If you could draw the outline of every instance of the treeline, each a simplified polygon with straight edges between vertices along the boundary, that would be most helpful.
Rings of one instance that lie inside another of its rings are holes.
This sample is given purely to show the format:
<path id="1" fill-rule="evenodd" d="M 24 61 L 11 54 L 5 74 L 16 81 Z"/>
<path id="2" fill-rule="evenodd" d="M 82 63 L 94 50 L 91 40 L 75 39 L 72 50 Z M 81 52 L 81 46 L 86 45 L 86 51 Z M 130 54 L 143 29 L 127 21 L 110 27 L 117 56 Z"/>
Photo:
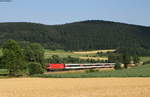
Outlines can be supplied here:
<path id="1" fill-rule="evenodd" d="M 150 50 L 149 49 L 145 49 L 141 47 L 121 47 L 117 49 L 115 53 L 121 53 L 119 54 L 126 53 L 127 53 L 131 56 L 150 56 Z"/>
<path id="2" fill-rule="evenodd" d="M 26 75 L 39 74 L 44 72 L 44 66 L 45 68 L 44 59 L 44 49 L 40 44 L 34 43 L 26 43 L 26 45 L 24 45 L 21 43 L 19 43 L 13 40 L 7 40 L 7 42 L 6 40 L 2 46 L 2 56 L 0 58 L 0 69 L 7 69 L 9 74 L 7 75 L 12 76 L 19 76 Z"/>
<path id="3" fill-rule="evenodd" d="M 120 48 L 118 49 L 114 52 L 108 55 L 108 62 L 116 63 L 115 68 L 117 69 L 121 69 L 121 64 L 124 64 L 124 68 L 128 68 L 129 63 L 130 64 L 134 64 L 136 66 L 141 64 L 140 61 L 140 56 L 147 54 L 146 53 L 146 51 L 142 52 L 140 49 L 138 52 L 139 47 L 138 49 L 126 48 Z"/>
<path id="4" fill-rule="evenodd" d="M 77 50 L 86 50 L 107 49 L 117 49 L 123 47 L 136 48 L 140 48 L 149 52 L 150 46 L 150 37 L 149 39 L 150 33 L 150 27 L 139 26 L 135 25 L 126 24 L 114 22 L 105 21 L 93 20 L 88 20 L 90 21 L 85 21 L 77 22 L 61 25 L 50 25 L 52 26 L 39 24 L 31 23 L 0 23 L 0 43 L 8 39 L 13 39 L 19 41 L 24 41 L 35 42 L 39 43 L 46 48 L 52 49 Z"/>

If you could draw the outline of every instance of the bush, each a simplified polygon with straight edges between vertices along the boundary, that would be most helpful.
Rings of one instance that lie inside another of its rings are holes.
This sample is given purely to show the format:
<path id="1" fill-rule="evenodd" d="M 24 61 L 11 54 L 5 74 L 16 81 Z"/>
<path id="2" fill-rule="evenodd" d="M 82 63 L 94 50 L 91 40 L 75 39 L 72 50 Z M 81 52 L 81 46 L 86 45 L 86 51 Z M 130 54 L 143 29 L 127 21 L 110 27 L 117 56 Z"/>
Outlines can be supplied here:
<path id="1" fill-rule="evenodd" d="M 143 63 L 143 65 L 150 64 L 150 61 L 147 61 Z"/>
<path id="2" fill-rule="evenodd" d="M 62 58 L 57 55 L 54 55 L 52 56 L 48 59 L 49 64 L 50 63 L 63 63 L 63 62 Z"/>
<path id="3" fill-rule="evenodd" d="M 121 69 L 121 64 L 120 63 L 116 63 L 114 68 L 117 69 L 115 70 Z"/>
<path id="4" fill-rule="evenodd" d="M 28 67 L 29 75 L 37 74 L 41 74 L 44 73 L 44 69 L 43 69 L 41 64 L 33 62 L 29 64 Z"/>

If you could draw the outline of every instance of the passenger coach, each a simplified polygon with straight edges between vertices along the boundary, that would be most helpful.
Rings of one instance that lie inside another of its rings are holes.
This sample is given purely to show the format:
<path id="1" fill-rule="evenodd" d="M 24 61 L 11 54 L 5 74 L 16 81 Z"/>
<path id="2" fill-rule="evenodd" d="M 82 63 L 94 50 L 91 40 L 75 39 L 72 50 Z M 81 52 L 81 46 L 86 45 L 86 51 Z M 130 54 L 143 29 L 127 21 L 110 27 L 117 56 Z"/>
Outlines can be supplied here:
<path id="1" fill-rule="evenodd" d="M 94 63 L 90 64 L 47 64 L 46 69 L 48 70 L 46 71 L 60 70 L 67 70 L 80 69 L 86 69 L 99 68 L 113 68 L 115 63 Z"/>

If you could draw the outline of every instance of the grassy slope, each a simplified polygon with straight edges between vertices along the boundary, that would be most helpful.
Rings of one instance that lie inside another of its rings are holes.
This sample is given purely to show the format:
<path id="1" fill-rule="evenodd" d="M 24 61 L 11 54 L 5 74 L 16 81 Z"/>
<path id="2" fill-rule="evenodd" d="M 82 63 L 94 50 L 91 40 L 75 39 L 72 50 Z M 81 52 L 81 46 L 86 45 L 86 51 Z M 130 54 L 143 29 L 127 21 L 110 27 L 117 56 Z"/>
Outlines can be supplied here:
<path id="1" fill-rule="evenodd" d="M 3 75 L 8 74 L 8 70 L 6 69 L 0 69 L 0 75 Z"/>
<path id="2" fill-rule="evenodd" d="M 45 58 L 48 58 L 52 56 L 53 55 L 59 55 L 61 57 L 65 57 L 69 56 L 76 57 L 85 56 L 82 54 L 74 54 L 73 52 L 69 52 L 68 50 L 68 52 L 61 50 L 54 50 L 56 51 L 50 50 L 45 50 Z"/>
<path id="3" fill-rule="evenodd" d="M 89 51 L 76 52 L 72 52 L 68 51 L 67 52 L 63 50 L 47 50 L 49 49 L 45 50 L 45 58 L 48 58 L 52 56 L 53 55 L 59 55 L 61 57 L 65 57 L 70 56 L 74 57 L 88 59 L 86 58 L 91 57 L 92 59 L 92 56 L 96 55 L 97 52 L 106 52 L 106 50 L 101 50 Z M 115 50 L 107 50 L 108 51 L 110 52 L 113 51 Z M 99 57 L 94 57 L 97 58 L 101 58 Z M 105 56 L 104 58 L 106 58 Z"/>
<path id="4" fill-rule="evenodd" d="M 144 65 L 132 68 L 120 70 L 110 71 L 102 71 L 90 73 L 84 73 L 86 72 L 82 73 L 74 73 L 68 74 L 70 73 L 62 74 L 52 74 L 34 75 L 34 77 L 38 77 L 53 78 L 85 78 L 100 77 L 150 77 L 150 64 L 145 64 L 147 65 Z"/>
<path id="5" fill-rule="evenodd" d="M 144 62 L 150 61 L 150 57 L 141 57 L 141 60 Z"/>

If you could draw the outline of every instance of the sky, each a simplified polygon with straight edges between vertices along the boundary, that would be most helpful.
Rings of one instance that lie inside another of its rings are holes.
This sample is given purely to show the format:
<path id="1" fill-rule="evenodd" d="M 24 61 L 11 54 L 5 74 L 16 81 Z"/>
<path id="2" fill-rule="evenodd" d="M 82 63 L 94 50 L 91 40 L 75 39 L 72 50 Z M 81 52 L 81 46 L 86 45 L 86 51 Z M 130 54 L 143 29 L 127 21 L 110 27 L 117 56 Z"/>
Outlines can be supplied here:
<path id="1" fill-rule="evenodd" d="M 12 0 L 12 2 L 1 2 L 6 0 L 0 0 L 0 22 L 32 22 L 46 24 L 50 25 L 59 24 L 69 23 L 71 22 L 87 20 L 103 20 L 119 22 L 133 24 L 141 25 L 150 26 L 150 0 Z"/>

